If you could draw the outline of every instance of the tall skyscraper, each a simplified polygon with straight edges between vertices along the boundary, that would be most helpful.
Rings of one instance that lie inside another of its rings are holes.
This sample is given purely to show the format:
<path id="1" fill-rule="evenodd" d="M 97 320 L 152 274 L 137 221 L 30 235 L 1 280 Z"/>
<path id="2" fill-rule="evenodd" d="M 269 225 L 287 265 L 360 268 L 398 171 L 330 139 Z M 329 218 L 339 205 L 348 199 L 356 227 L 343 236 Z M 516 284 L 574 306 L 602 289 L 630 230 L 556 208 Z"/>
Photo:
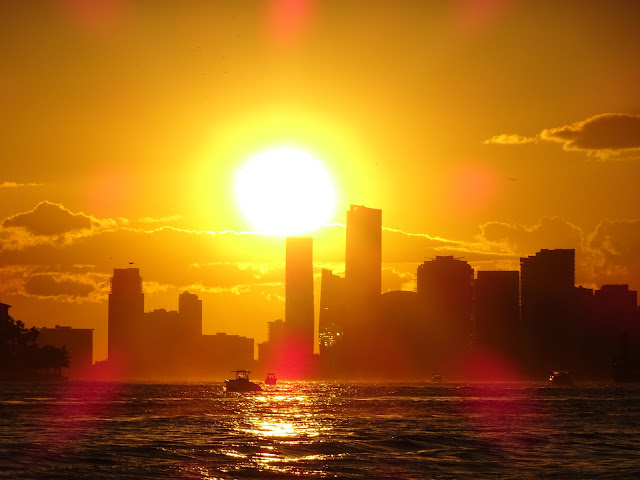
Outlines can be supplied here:
<path id="1" fill-rule="evenodd" d="M 608 358 L 615 356 L 620 350 L 624 337 L 632 344 L 637 344 L 640 340 L 640 321 L 638 315 L 637 292 L 629 289 L 629 285 L 610 285 L 602 285 L 600 289 L 594 292 L 594 302 L 599 325 L 599 337 L 600 347 Z"/>
<path id="2" fill-rule="evenodd" d="M 378 209 L 373 209 L 362 206 L 351 205 L 350 209 L 347 213 L 346 238 L 345 274 L 348 302 L 358 307 L 374 304 L 378 301 L 381 291 L 381 260 L 382 252 L 381 223 L 382 211 Z"/>
<path id="3" fill-rule="evenodd" d="M 474 341 L 478 346 L 504 358 L 513 359 L 519 352 L 521 335 L 520 326 L 519 271 L 478 271 L 475 283 L 475 314 Z"/>
<path id="4" fill-rule="evenodd" d="M 136 343 L 138 335 L 138 325 L 142 320 L 144 312 L 144 295 L 142 289 L 142 279 L 137 268 L 129 268 L 125 269 L 114 269 L 108 301 L 108 359 L 119 364 L 125 364 L 129 363 L 136 350 Z"/>
<path id="5" fill-rule="evenodd" d="M 473 299 L 474 269 L 465 261 L 449 256 L 437 256 L 434 260 L 425 261 L 417 270 L 417 291 L 418 297 L 423 306 L 425 314 L 425 321 L 429 324 L 430 338 L 436 364 L 441 372 L 449 376 L 461 374 L 460 362 L 470 345 L 473 322 Z"/>
<path id="6" fill-rule="evenodd" d="M 571 329 L 575 303 L 575 249 L 543 249 L 535 255 L 520 259 L 521 271 L 521 315 L 528 366 L 531 374 L 539 378 L 544 377 L 554 370 L 573 367 L 567 364 L 572 356 L 574 341 L 574 333 Z"/>
<path id="7" fill-rule="evenodd" d="M 434 260 L 425 261 L 417 270 L 417 291 L 418 295 L 431 311 L 445 317 L 443 321 L 455 322 L 466 324 L 470 329 L 473 310 L 473 299 L 474 269 L 465 261 L 449 256 L 436 256 Z"/>
<path id="8" fill-rule="evenodd" d="M 366 375 L 370 365 L 369 359 L 375 354 L 375 346 L 369 334 L 379 314 L 379 305 L 381 293 L 381 210 L 361 206 L 351 205 L 347 215 L 346 230 L 345 281 L 346 303 L 343 324 L 344 338 L 340 341 L 338 356 L 353 376 Z"/>
<path id="9" fill-rule="evenodd" d="M 288 332 L 295 341 L 302 354 L 311 356 L 314 351 L 314 305 L 313 282 L 313 260 L 312 255 L 313 239 L 309 237 L 287 237 L 286 242 L 286 268 L 285 291 L 285 320 Z"/>
<path id="10" fill-rule="evenodd" d="M 194 339 L 202 335 L 202 300 L 198 298 L 199 297 L 186 291 L 179 295 L 179 312 L 184 329 L 186 338 Z"/>

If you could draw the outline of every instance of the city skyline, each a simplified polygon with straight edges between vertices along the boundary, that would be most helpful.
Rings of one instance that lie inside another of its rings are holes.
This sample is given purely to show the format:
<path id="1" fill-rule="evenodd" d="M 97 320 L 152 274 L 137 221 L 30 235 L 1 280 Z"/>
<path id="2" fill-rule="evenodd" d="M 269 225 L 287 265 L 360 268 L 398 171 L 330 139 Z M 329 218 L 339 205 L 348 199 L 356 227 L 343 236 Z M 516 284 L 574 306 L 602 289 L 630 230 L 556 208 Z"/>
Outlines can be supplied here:
<path id="1" fill-rule="evenodd" d="M 317 342 L 319 339 L 319 333 L 322 327 L 319 324 L 320 314 L 320 310 L 322 303 L 321 287 L 322 273 L 326 268 L 327 264 L 323 263 L 319 265 L 311 260 L 309 274 L 313 275 L 313 288 L 310 297 L 313 301 L 314 306 L 313 319 L 314 317 L 315 330 L 318 335 L 314 336 Z M 400 287 L 395 289 L 389 288 L 385 291 L 383 287 L 381 294 L 397 291 L 418 291 L 419 287 L 420 270 L 424 266 L 415 262 L 415 274 L 410 275 L 411 279 L 407 282 L 403 283 Z M 308 255 L 312 259 L 313 255 L 312 251 L 313 249 L 312 245 L 313 237 L 288 237 L 282 239 L 282 243 L 288 245 L 291 241 L 296 242 L 292 245 L 300 244 L 302 248 L 302 252 L 306 249 L 306 253 L 302 253 L 302 255 Z M 360 211 L 365 213 L 370 212 L 377 212 L 378 217 L 377 222 L 380 233 L 385 231 L 384 227 L 381 227 L 380 221 L 380 210 L 368 208 L 364 206 L 355 206 L 353 204 L 347 212 L 347 219 L 351 211 L 351 214 Z M 596 290 L 604 286 L 624 286 L 629 285 L 630 290 L 635 291 L 632 285 L 620 283 L 596 284 L 592 283 L 588 283 L 586 287 L 592 290 Z M 477 267 L 468 267 L 475 273 L 497 273 L 501 272 L 506 273 L 512 273 L 515 271 L 511 270 L 501 269 L 497 270 L 481 269 Z M 218 334 L 223 333 L 238 336 L 237 332 L 228 332 L 224 329 L 220 329 L 213 331 L 211 330 L 207 332 L 201 319 L 200 321 L 202 334 Z M 520 269 L 523 263 L 526 263 L 527 259 L 535 256 L 548 250 L 543 248 L 536 252 L 530 256 L 518 259 L 518 265 L 516 273 L 519 273 L 519 281 L 521 276 Z M 367 222 L 369 225 L 364 228 L 367 234 L 371 234 L 373 232 L 375 237 L 376 221 L 375 219 L 372 225 L 371 220 L 375 218 L 368 214 L 369 220 L 364 221 L 366 226 Z M 376 283 L 375 278 L 371 278 L 371 266 L 368 267 L 363 264 L 360 268 L 366 272 L 366 276 L 359 278 L 364 279 L 368 282 L 372 281 Z M 119 272 L 122 274 L 129 271 L 138 271 L 138 268 L 131 268 L 131 266 L 136 264 L 133 262 L 127 262 L 129 267 L 122 269 L 115 268 L 113 272 Z M 83 328 L 86 328 L 98 331 L 98 336 L 100 333 L 100 328 L 95 326 L 100 322 L 89 320 Z M 284 306 L 286 303 L 283 298 L 283 304 L 282 313 L 278 314 L 272 318 L 266 318 L 263 327 L 265 326 L 267 322 L 272 322 L 277 318 L 285 317 L 285 310 Z M 258 335 L 240 335 L 243 337 L 250 337 L 255 340 L 257 348 L 258 343 L 267 339 L 267 335 L 262 336 Z M 54 325 L 50 325 L 51 322 L 36 321 L 33 326 L 48 328 L 53 328 Z M 362 256 L 366 249 L 358 248 L 357 243 L 351 247 L 351 251 L 356 251 L 358 256 L 362 258 L 367 258 Z M 100 361 L 109 358 L 108 354 L 103 357 L 95 354 L 96 349 L 96 345 L 94 340 L 94 360 L 99 362 Z M 565 252 L 571 250 L 574 258 L 573 262 L 572 275 L 575 275 L 575 269 L 576 261 L 580 259 L 575 257 L 575 250 L 571 249 L 564 249 Z M 339 268 L 336 270 L 338 279 L 345 281 L 345 270 Z M 282 269 L 282 289 L 285 290 L 286 280 L 285 282 L 286 262 L 285 265 Z M 153 312 L 163 311 L 167 312 L 164 306 L 158 308 L 158 306 L 154 304 L 154 309 L 147 312 L 147 315 Z M 139 295 L 144 298 L 143 287 L 141 277 L 136 280 L 140 287 Z M 573 277 L 573 281 L 576 287 L 585 289 L 585 285 L 582 284 Z M 384 270 L 383 263 L 379 263 L 380 267 L 380 278 L 384 278 Z M 58 327 L 58 324 L 64 324 L 67 328 L 69 322 L 62 321 L 56 321 L 55 327 Z M 140 310 L 139 314 L 143 314 L 142 307 L 144 300 L 138 302 L 139 303 L 138 310 Z M 358 239 L 361 241 L 366 240 L 366 235 L 364 237 L 361 232 Z M 447 258 L 446 256 L 436 255 L 435 259 Z M 463 263 L 470 265 L 463 257 L 455 257 L 463 260 Z M 337 261 L 336 263 L 330 264 L 330 266 L 341 265 Z M 336 276 L 333 271 L 327 270 L 332 276 Z M 260 312 L 260 318 L 264 318 L 264 312 Z M 347 292 L 347 284 L 346 282 L 343 287 Z M 180 296 L 181 297 L 189 292 L 184 291 Z M 285 251 L 289 252 L 289 247 L 285 247 Z M 293 257 L 301 255 L 296 252 Z M 379 249 L 381 245 L 379 245 L 373 249 Z M 344 325 L 342 325 L 340 329 L 344 330 Z M 15 315 L 17 310 L 14 307 L 14 313 Z M 303 246 L 306 242 L 310 245 Z M 283 256 L 286 257 L 285 252 L 283 252 Z M 240 292 L 238 296 L 243 297 Z M 346 227 L 344 231 L 349 231 Z M 202 310 L 200 310 L 200 315 L 202 315 Z M 108 321 L 107 326 L 111 325 Z M 353 224 L 357 226 L 358 222 Z M 295 252 L 296 248 L 294 247 L 293 251 Z M 559 249 L 550 249 L 554 251 Z M 50 312 L 55 315 L 56 312 Z M 268 329 L 264 327 L 265 332 Z M 296 250 L 300 250 L 299 246 Z M 425 266 L 428 262 L 424 262 Z M 358 292 L 356 290 L 356 298 Z M 202 299 L 198 300 L 202 303 Z M 356 229 L 361 228 L 363 227 L 357 227 Z M 376 266 L 374 261 L 374 267 Z M 22 319 L 20 316 L 17 317 Z M 448 257 L 453 258 L 453 256 Z"/>
<path id="2" fill-rule="evenodd" d="M 107 311 L 110 273 L 131 263 L 144 269 L 147 308 L 176 310 L 178 294 L 188 289 L 203 300 L 203 330 L 208 334 L 222 331 L 266 341 L 266 323 L 284 317 L 285 237 L 259 234 L 239 206 L 234 188 L 237 175 L 252 156 L 286 146 L 303 150 L 323 165 L 335 190 L 335 206 L 324 227 L 302 234 L 314 237 L 314 291 L 319 292 L 322 268 L 344 274 L 346 216 L 350 204 L 383 210 L 381 291 L 413 289 L 416 264 L 437 256 L 463 257 L 476 270 L 518 270 L 520 260 L 542 249 L 576 249 L 576 283 L 591 288 L 606 284 L 626 284 L 640 291 L 640 203 L 635 200 L 635 180 L 640 177 L 637 83 L 638 7 L 632 1 L 607 4 L 577 2 L 401 2 L 395 9 L 383 4 L 297 2 L 298 10 L 277 1 L 245 7 L 225 2 L 196 2 L 192 5 L 110 2 L 85 8 L 76 2 L 50 2 L 36 6 L 15 2 L 0 2 L 0 39 L 6 51 L 0 66 L 0 93 L 3 171 L 0 181 L 0 300 L 30 326 L 94 328 L 95 360 L 107 358 Z M 314 313 L 317 319 L 320 299 L 316 295 Z"/>
<path id="3" fill-rule="evenodd" d="M 93 329 L 74 329 L 70 327 L 42 328 L 42 344 L 62 347 L 68 337 L 72 371 L 85 370 L 74 378 L 158 380 L 169 379 L 211 379 L 236 366 L 257 368 L 259 372 L 277 371 L 286 378 L 311 379 L 427 379 L 435 372 L 449 379 L 509 381 L 541 378 L 559 366 L 571 368 L 583 380 L 635 377 L 639 358 L 640 316 L 636 292 L 624 284 L 608 284 L 594 290 L 575 283 L 576 258 L 574 249 L 544 249 L 521 259 L 519 271 L 476 270 L 459 256 L 437 256 L 417 265 L 415 291 L 380 291 L 381 266 L 380 262 L 381 210 L 352 205 L 348 213 L 346 264 L 350 264 L 343 278 L 323 268 L 321 292 L 313 293 L 313 239 L 309 237 L 286 237 L 286 318 L 267 322 L 268 341 L 256 345 L 254 339 L 220 332 L 208 336 L 202 329 L 202 300 L 187 291 L 180 293 L 177 312 L 162 308 L 145 311 L 142 277 L 137 267 L 114 269 L 111 279 L 108 310 L 109 354 L 107 361 L 98 361 L 92 371 L 74 364 L 74 350 L 91 351 Z M 320 313 L 316 321 L 313 310 L 315 296 L 320 296 Z M 90 340 L 72 341 L 72 335 Z M 257 347 L 257 364 L 253 359 Z"/>

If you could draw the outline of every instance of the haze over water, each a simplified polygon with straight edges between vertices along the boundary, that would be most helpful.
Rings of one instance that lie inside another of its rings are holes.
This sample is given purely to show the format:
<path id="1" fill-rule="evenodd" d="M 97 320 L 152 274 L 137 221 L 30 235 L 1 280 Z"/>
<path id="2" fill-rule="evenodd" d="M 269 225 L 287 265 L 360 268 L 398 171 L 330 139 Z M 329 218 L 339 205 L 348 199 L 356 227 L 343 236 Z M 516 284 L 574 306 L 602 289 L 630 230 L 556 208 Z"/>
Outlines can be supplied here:
<path id="1" fill-rule="evenodd" d="M 167 385 L 103 383 L 72 383 L 65 385 L 6 385 L 0 395 L 0 478 L 143 478 L 148 479 L 317 478 L 511 478 L 534 479 L 637 478 L 639 470 L 640 387 L 636 385 L 614 386 L 592 384 L 567 388 L 553 388 L 539 384 L 439 384 L 346 384 L 299 382 L 268 387 L 258 394 L 224 394 L 221 384 L 191 384 Z"/>

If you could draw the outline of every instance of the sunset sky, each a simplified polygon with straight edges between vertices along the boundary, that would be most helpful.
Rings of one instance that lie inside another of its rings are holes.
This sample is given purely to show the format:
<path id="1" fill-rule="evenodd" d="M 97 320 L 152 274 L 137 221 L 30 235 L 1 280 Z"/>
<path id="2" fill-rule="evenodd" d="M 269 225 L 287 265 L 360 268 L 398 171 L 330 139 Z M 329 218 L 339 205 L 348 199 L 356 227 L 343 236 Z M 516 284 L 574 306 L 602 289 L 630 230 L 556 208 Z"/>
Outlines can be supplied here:
<path id="1" fill-rule="evenodd" d="M 325 168 L 335 191 L 335 206 L 325 226 L 313 232 L 316 275 L 324 267 L 343 274 L 346 211 L 351 203 L 383 210 L 383 290 L 413 289 L 417 265 L 433 255 L 459 255 L 477 269 L 518 269 L 519 258 L 545 248 L 576 248 L 576 283 L 595 288 L 607 283 L 627 283 L 640 290 L 640 2 L 490 0 L 326 2 L 284 0 L 257 2 L 68 0 L 34 2 L 0 1 L 0 301 L 12 305 L 11 314 L 29 325 L 94 328 L 95 360 L 106 358 L 107 296 L 112 268 L 138 267 L 144 280 L 145 309 L 177 309 L 178 295 L 186 289 L 203 299 L 204 333 L 226 332 L 266 340 L 266 322 L 284 317 L 284 237 L 260 234 L 240 208 L 235 189 L 241 168 L 255 155 L 285 146 L 306 152 Z"/>

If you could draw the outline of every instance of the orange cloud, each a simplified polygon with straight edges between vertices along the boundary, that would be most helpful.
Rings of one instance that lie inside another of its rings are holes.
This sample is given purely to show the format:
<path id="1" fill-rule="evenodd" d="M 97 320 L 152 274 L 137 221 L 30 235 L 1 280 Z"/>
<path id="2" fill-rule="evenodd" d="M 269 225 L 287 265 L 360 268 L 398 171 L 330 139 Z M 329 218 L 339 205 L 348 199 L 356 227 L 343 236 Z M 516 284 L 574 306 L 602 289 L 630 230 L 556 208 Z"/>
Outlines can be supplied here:
<path id="1" fill-rule="evenodd" d="M 501 144 L 506 145 L 510 144 L 512 145 L 534 143 L 538 143 L 539 139 L 538 137 L 530 137 L 522 136 L 518 134 L 500 134 L 493 137 L 482 142 L 482 143 L 487 144 Z"/>
<path id="2" fill-rule="evenodd" d="M 531 255 L 543 248 L 582 248 L 584 235 L 582 229 L 574 224 L 558 217 L 542 217 L 536 225 L 528 226 L 491 221 L 480 225 L 480 233 L 476 238 L 482 243 L 493 249 L 497 248 L 505 252 L 520 256 Z"/>
<path id="3" fill-rule="evenodd" d="M 25 187 L 42 186 L 46 184 L 42 183 L 19 183 L 11 181 L 7 181 L 0 183 L 0 188 L 10 188 Z"/>
<path id="4" fill-rule="evenodd" d="M 640 220 L 603 220 L 588 237 L 588 247 L 594 256 L 593 269 L 594 277 L 598 279 L 600 283 L 627 283 L 640 290 Z"/>

